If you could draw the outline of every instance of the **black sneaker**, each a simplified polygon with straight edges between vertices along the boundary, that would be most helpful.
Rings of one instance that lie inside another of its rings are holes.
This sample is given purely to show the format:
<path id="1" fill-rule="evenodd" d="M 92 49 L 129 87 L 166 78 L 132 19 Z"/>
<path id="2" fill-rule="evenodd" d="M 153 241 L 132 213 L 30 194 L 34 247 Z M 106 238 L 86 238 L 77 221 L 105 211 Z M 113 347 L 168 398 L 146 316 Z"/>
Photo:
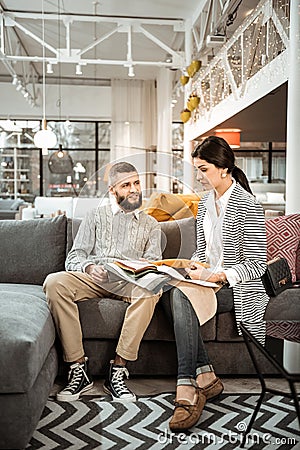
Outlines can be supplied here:
<path id="1" fill-rule="evenodd" d="M 81 363 L 75 363 L 71 365 L 68 375 L 68 383 L 66 387 L 56 395 L 57 401 L 74 401 L 78 399 L 81 393 L 87 391 L 93 387 L 93 383 L 89 374 L 88 367 L 87 357 L 85 357 L 85 362 Z"/>
<path id="2" fill-rule="evenodd" d="M 121 365 L 116 365 L 112 360 L 110 363 L 109 372 L 104 384 L 103 388 L 105 392 L 111 395 L 114 401 L 123 402 L 133 402 L 137 400 L 135 394 L 128 389 L 124 381 L 124 377 L 129 378 L 129 373 L 126 367 Z"/>

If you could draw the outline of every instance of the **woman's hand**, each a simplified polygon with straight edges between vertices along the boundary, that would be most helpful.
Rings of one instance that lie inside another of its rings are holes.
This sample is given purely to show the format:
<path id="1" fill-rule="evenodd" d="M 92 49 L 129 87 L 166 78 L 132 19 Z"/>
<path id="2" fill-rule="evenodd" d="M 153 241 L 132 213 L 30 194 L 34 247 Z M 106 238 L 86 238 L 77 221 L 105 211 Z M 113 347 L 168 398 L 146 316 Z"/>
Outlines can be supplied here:
<path id="1" fill-rule="evenodd" d="M 211 282 L 213 283 L 224 284 L 226 283 L 226 276 L 224 272 L 222 272 L 214 273 L 206 269 L 201 263 L 196 263 L 198 262 L 194 261 L 190 264 L 190 268 L 185 269 L 189 276 L 191 280 L 199 280 Z"/>
<path id="2" fill-rule="evenodd" d="M 203 264 L 199 263 L 196 262 L 198 261 L 192 261 L 189 267 L 185 269 L 190 278 L 190 279 L 195 280 L 210 281 L 210 277 L 214 274 L 205 268 Z"/>
<path id="3" fill-rule="evenodd" d="M 96 283 L 100 283 L 107 282 L 108 280 L 108 276 L 107 272 L 102 265 L 98 265 L 92 264 L 86 267 L 86 273 L 88 273 Z"/>

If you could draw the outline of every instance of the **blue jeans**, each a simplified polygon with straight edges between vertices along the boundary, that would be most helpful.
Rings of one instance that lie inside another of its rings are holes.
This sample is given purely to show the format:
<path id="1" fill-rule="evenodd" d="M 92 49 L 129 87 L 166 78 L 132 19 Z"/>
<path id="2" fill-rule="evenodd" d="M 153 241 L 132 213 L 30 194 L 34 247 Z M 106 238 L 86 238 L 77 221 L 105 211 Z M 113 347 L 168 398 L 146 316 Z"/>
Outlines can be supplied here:
<path id="1" fill-rule="evenodd" d="M 202 339 L 199 322 L 195 312 L 189 300 L 182 291 L 177 288 L 172 288 L 170 291 L 165 293 L 161 299 L 162 304 L 169 318 L 173 323 L 177 349 L 178 367 L 177 385 L 194 385 L 194 381 L 198 374 L 213 371 L 213 368 L 211 364 Z"/>

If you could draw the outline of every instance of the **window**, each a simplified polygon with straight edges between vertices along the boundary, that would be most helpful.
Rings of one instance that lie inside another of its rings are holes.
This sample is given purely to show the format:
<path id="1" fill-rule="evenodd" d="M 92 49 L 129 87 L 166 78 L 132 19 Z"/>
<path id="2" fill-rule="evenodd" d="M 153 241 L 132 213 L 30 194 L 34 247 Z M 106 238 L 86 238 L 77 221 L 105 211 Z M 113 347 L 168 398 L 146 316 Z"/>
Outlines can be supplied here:
<path id="1" fill-rule="evenodd" d="M 285 143 L 278 143 L 280 142 L 272 143 L 273 142 L 267 143 L 247 143 L 243 142 L 240 149 L 235 151 L 236 163 L 245 173 L 250 182 L 255 183 L 259 182 L 262 183 L 285 183 L 286 163 L 286 156 Z"/>
<path id="2" fill-rule="evenodd" d="M 57 136 L 57 148 L 48 150 L 48 155 L 42 155 L 42 151 L 34 146 L 34 136 L 41 126 L 41 121 L 7 120 L 0 120 L 0 196 L 10 198 L 20 197 L 32 203 L 36 195 L 57 196 L 96 196 L 101 194 L 103 180 L 99 175 L 98 171 L 109 163 L 110 157 L 110 122 L 80 121 L 49 121 L 47 125 Z"/>

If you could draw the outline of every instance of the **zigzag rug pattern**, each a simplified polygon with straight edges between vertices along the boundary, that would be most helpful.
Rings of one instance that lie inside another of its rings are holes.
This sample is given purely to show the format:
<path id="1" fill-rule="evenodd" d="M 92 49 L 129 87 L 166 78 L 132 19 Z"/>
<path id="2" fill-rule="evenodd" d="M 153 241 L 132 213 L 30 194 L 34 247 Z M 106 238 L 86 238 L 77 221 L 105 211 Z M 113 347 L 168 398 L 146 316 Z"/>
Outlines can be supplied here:
<path id="1" fill-rule="evenodd" d="M 246 428 L 259 396 L 247 394 L 222 394 L 217 401 L 206 404 L 199 423 L 187 434 L 171 434 L 168 425 L 173 409 L 174 394 L 161 394 L 154 397 L 140 397 L 136 403 L 123 404 L 110 401 L 107 396 L 100 397 L 84 396 L 79 400 L 71 403 L 59 402 L 49 399 L 32 439 L 27 447 L 28 450 L 39 449 L 102 449 L 150 450 L 173 449 L 206 449 L 213 450 L 222 449 L 227 450 L 240 448 L 242 433 Z M 245 449 L 296 450 L 300 445 L 300 436 L 298 422 L 292 400 L 279 396 L 268 396 L 263 403 L 248 438 Z"/>

